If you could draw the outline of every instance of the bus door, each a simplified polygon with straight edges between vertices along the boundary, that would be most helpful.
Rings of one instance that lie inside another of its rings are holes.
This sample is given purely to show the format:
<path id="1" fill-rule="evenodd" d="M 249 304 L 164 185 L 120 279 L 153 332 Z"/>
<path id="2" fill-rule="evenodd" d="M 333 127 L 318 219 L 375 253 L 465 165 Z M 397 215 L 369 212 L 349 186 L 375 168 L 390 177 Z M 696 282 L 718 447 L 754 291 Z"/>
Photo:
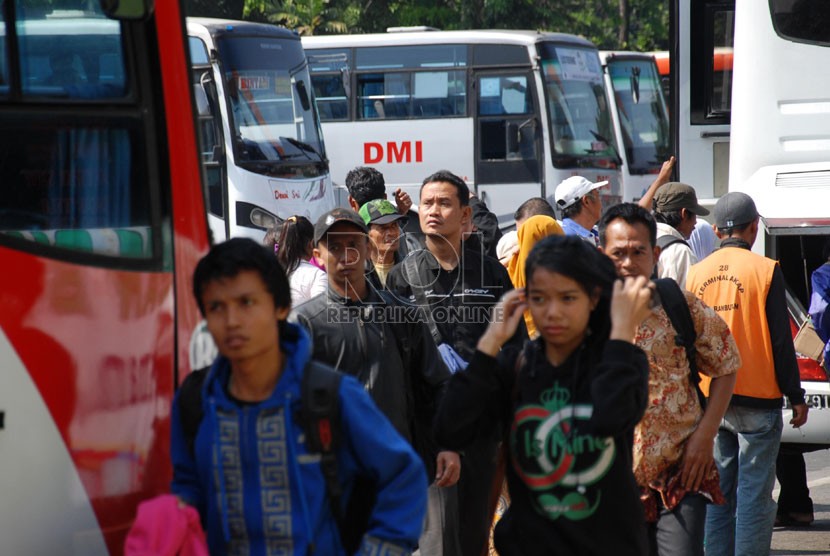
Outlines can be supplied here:
<path id="1" fill-rule="evenodd" d="M 530 70 L 509 71 L 480 71 L 475 74 L 476 103 L 475 108 L 475 151 L 475 182 L 478 195 L 499 216 L 499 224 L 503 227 L 512 223 L 512 213 L 524 200 L 541 195 L 541 147 L 541 125 L 538 117 L 537 100 L 533 93 L 534 79 Z"/>
<path id="2" fill-rule="evenodd" d="M 674 27 L 679 33 L 680 52 L 673 52 L 672 71 L 671 117 L 675 134 L 677 162 L 676 170 L 678 180 L 693 186 L 704 205 L 711 204 L 728 191 L 732 73 L 732 50 L 734 35 L 734 2 L 727 0 L 707 0 L 703 2 L 681 1 L 675 15 Z"/>
<path id="3" fill-rule="evenodd" d="M 190 36 L 189 41 L 192 68 L 194 98 L 196 102 L 198 132 L 200 137 L 200 153 L 204 179 L 208 223 L 215 240 L 230 237 L 230 225 L 227 216 L 229 204 L 227 186 L 227 171 L 224 144 L 224 137 L 219 100 L 207 50 L 205 43 L 199 38 Z"/>

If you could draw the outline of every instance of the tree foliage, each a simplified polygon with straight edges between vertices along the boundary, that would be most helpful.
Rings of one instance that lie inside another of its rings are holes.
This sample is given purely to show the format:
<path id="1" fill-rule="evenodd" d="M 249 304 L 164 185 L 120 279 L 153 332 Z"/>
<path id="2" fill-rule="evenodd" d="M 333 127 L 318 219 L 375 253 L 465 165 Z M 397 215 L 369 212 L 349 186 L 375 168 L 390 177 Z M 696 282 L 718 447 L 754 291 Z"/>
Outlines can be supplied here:
<path id="1" fill-rule="evenodd" d="M 206 15 L 272 22 L 296 29 L 300 34 L 384 32 L 390 26 L 428 26 L 446 30 L 495 28 L 508 29 L 528 29 L 571 33 L 584 36 L 603 49 L 648 51 L 666 49 L 668 42 L 668 0 L 188 0 L 189 15 Z"/>

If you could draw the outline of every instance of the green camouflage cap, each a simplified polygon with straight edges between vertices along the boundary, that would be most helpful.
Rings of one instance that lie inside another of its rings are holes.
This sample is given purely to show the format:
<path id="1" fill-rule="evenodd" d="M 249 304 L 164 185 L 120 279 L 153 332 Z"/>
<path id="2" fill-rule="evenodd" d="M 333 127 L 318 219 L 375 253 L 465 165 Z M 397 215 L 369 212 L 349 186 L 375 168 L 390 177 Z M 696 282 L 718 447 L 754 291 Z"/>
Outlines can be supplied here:
<path id="1" fill-rule="evenodd" d="M 407 216 L 399 214 L 396 207 L 389 201 L 385 199 L 376 199 L 366 203 L 360 208 L 359 213 L 366 225 L 374 224 L 383 225 L 401 219 L 405 219 Z"/>

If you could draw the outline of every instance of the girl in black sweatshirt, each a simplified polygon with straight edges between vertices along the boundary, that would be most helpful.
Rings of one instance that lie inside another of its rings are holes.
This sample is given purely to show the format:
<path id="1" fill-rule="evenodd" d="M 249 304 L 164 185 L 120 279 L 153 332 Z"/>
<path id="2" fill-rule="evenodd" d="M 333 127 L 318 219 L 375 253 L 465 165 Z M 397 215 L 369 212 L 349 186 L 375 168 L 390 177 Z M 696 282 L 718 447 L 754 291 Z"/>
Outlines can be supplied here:
<path id="1" fill-rule="evenodd" d="M 648 553 L 642 505 L 632 471 L 632 430 L 643 415 L 647 401 L 647 358 L 632 342 L 638 325 L 649 312 L 650 286 L 645 278 L 617 280 L 612 261 L 577 236 L 549 236 L 538 243 L 526 260 L 526 289 L 508 292 L 495 308 L 491 324 L 477 344 L 477 350 L 467 369 L 452 376 L 436 419 L 437 442 L 451 450 L 463 450 L 480 429 L 503 428 L 506 450 L 506 477 L 512 503 L 495 529 L 495 547 L 501 556 L 598 555 L 640 555 Z M 521 349 L 501 348 L 513 334 L 528 307 L 541 336 Z"/>

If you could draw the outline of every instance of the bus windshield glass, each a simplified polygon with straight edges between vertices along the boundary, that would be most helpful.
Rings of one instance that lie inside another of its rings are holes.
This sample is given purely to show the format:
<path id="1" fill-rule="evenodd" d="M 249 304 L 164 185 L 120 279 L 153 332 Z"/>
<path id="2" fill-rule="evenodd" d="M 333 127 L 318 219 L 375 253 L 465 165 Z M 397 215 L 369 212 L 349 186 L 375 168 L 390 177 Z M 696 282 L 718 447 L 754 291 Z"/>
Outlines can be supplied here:
<path id="1" fill-rule="evenodd" d="M 558 167 L 577 167 L 588 166 L 615 167 L 619 159 L 614 142 L 613 129 L 603 85 L 603 76 L 597 52 L 589 48 L 563 44 L 542 43 L 537 46 L 541 56 L 541 69 L 545 85 L 550 123 L 553 135 L 552 148 L 553 163 Z"/>
<path id="2" fill-rule="evenodd" d="M 613 88 L 614 100 L 619 117 L 628 168 L 631 174 L 639 175 L 659 172 L 662 162 L 669 157 L 669 125 L 667 109 L 661 93 L 659 76 L 654 63 L 649 59 L 636 59 L 612 58 L 607 64 Z"/>
<path id="3" fill-rule="evenodd" d="M 291 166 L 291 173 L 299 172 L 309 177 L 313 177 L 325 171 L 323 147 L 319 125 L 315 117 L 308 70 L 300 42 L 293 40 L 280 40 L 264 37 L 221 38 L 217 43 L 233 127 L 234 151 L 237 164 L 253 171 L 272 174 L 283 174 L 285 169 L 277 171 L 275 167 Z"/>

